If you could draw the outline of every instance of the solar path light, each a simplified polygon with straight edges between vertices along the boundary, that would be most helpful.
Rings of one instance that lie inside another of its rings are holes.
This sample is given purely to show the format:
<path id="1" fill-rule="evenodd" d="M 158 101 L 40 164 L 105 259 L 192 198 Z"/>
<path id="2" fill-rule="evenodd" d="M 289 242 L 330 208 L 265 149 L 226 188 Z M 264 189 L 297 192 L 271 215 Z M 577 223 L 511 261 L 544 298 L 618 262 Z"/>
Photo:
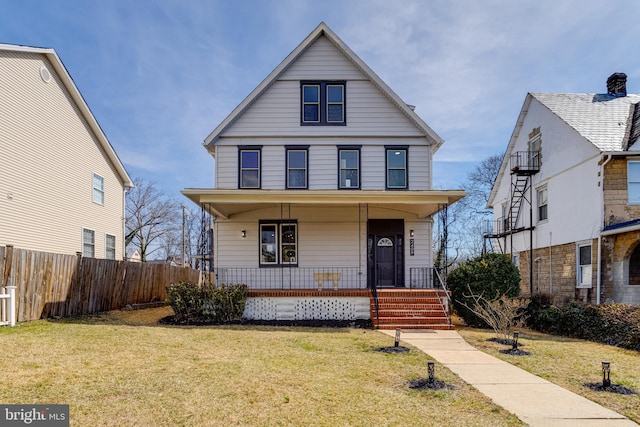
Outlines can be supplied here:
<path id="1" fill-rule="evenodd" d="M 609 387 L 611 386 L 610 375 L 610 362 L 608 361 L 602 361 L 602 370 L 603 376 L 602 387 L 604 388 Z"/>
<path id="2" fill-rule="evenodd" d="M 428 382 L 429 384 L 433 384 L 435 380 L 434 378 L 435 370 L 435 362 L 433 361 L 428 361 Z"/>

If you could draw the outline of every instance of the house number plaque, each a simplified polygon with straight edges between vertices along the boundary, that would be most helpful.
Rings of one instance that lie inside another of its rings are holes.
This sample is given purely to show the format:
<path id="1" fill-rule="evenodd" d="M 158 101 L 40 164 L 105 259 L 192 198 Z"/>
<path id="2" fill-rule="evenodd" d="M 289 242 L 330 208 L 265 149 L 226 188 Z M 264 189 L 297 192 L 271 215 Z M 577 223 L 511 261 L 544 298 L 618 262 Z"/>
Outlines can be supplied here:
<path id="1" fill-rule="evenodd" d="M 414 250 L 415 246 L 414 243 L 414 239 L 412 239 L 414 238 L 410 239 L 410 256 L 414 256 Z"/>

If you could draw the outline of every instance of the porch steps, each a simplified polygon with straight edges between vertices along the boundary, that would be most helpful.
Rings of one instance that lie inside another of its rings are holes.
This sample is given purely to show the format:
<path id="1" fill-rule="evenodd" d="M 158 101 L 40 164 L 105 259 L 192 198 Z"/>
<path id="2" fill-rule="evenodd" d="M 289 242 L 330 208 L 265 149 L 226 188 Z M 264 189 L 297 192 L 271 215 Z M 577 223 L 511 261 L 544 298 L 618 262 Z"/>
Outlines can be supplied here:
<path id="1" fill-rule="evenodd" d="M 378 297 L 378 315 L 376 319 L 375 303 L 372 296 L 371 301 L 371 317 L 373 321 L 374 328 L 379 329 L 435 329 L 444 330 L 455 329 L 450 323 L 446 307 L 443 303 L 443 298 L 446 302 L 446 294 L 443 290 L 429 289 L 411 290 L 381 289 L 377 291 Z"/>

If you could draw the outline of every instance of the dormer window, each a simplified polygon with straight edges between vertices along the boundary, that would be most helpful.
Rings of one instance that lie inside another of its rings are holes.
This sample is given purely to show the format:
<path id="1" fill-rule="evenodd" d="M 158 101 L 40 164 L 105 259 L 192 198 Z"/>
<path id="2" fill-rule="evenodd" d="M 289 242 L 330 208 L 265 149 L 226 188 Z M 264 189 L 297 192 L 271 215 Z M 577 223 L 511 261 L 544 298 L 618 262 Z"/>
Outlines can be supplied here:
<path id="1" fill-rule="evenodd" d="M 301 125 L 346 125 L 346 81 L 301 81 Z"/>

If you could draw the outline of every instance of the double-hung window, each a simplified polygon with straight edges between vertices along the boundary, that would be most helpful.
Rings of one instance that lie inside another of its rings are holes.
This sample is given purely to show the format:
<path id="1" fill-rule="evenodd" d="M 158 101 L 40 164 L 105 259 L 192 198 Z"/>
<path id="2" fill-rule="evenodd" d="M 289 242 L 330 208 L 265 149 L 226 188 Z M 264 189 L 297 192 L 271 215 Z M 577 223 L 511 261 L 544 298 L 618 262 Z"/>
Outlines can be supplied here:
<path id="1" fill-rule="evenodd" d="M 386 189 L 408 189 L 408 147 L 398 147 L 388 146 L 386 149 Z"/>
<path id="2" fill-rule="evenodd" d="M 239 188 L 244 189 L 257 189 L 261 187 L 261 147 L 239 147 Z"/>
<path id="3" fill-rule="evenodd" d="M 260 223 L 260 267 L 284 265 L 297 266 L 298 262 L 297 231 L 297 222 L 293 221 L 281 222 L 283 221 L 265 221 Z"/>
<path id="4" fill-rule="evenodd" d="M 339 165 L 338 169 L 339 177 L 339 189 L 360 189 L 360 146 L 338 146 L 338 157 Z"/>
<path id="5" fill-rule="evenodd" d="M 116 258 L 115 253 L 116 255 L 116 236 L 108 234 L 106 234 L 105 239 L 105 258 L 108 259 L 115 260 Z"/>
<path id="6" fill-rule="evenodd" d="M 308 146 L 296 146 L 294 147 L 286 147 L 286 189 L 308 189 Z"/>
<path id="7" fill-rule="evenodd" d="M 95 234 L 94 230 L 83 228 L 82 231 L 82 253 L 83 257 L 90 258 L 95 258 Z"/>
<path id="8" fill-rule="evenodd" d="M 104 188 L 104 178 L 99 175 L 94 173 L 93 176 L 93 202 L 104 206 L 105 195 Z"/>
<path id="9" fill-rule="evenodd" d="M 301 81 L 301 125 L 346 125 L 346 81 Z"/>
<path id="10" fill-rule="evenodd" d="M 627 161 L 627 178 L 628 200 L 628 204 L 640 204 L 640 161 Z"/>
<path id="11" fill-rule="evenodd" d="M 592 288 L 592 246 L 591 241 L 587 243 L 579 243 L 577 246 L 577 268 L 578 272 L 577 277 L 577 287 L 586 288 Z"/>
<path id="12" fill-rule="evenodd" d="M 548 220 L 548 214 L 547 187 L 545 186 L 537 189 L 537 216 L 538 222 Z"/>

